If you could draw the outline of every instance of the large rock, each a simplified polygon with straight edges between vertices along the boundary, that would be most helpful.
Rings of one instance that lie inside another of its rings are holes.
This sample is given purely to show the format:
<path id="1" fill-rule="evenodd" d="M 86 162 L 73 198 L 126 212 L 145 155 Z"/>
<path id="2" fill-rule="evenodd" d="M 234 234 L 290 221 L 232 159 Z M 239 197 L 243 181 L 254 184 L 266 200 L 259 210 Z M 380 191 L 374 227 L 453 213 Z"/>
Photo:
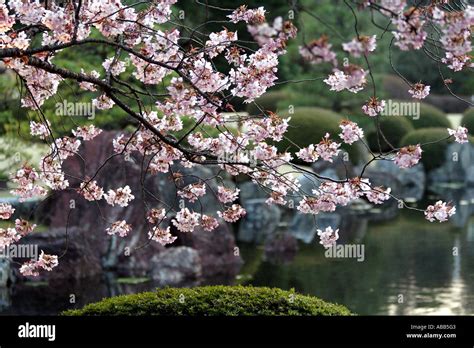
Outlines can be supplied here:
<path id="1" fill-rule="evenodd" d="M 264 249 L 264 260 L 268 261 L 275 264 L 286 264 L 292 262 L 294 259 L 298 250 L 298 244 L 296 238 L 286 232 L 281 234 L 274 234 L 269 236 L 265 242 Z"/>
<path id="2" fill-rule="evenodd" d="M 308 244 L 311 243 L 315 236 L 317 228 L 316 223 L 314 216 L 309 214 L 305 214 L 295 211 L 294 215 L 288 227 L 288 233 L 298 239 Z"/>
<path id="3" fill-rule="evenodd" d="M 474 179 L 471 177 L 474 172 L 474 145 L 470 143 L 466 144 L 461 144 L 454 142 L 447 146 L 445 154 L 443 154 L 445 159 L 441 166 L 431 171 L 428 175 L 428 180 L 430 184 L 449 183 L 459 183 L 474 184 Z"/>
<path id="4" fill-rule="evenodd" d="M 262 187 L 251 181 L 244 181 L 246 182 L 239 183 L 238 187 L 240 190 L 239 197 L 241 204 L 245 205 L 248 200 L 257 199 L 267 199 L 270 195 L 262 189 Z"/>
<path id="5" fill-rule="evenodd" d="M 168 285 L 174 286 L 193 285 L 200 279 L 202 270 L 198 252 L 191 248 L 183 246 L 179 247 L 170 248 L 152 257 L 150 261 L 151 267 L 151 278 L 161 286 Z"/>
<path id="6" fill-rule="evenodd" d="M 332 162 L 321 160 L 314 162 L 311 166 L 313 171 L 318 174 L 331 177 L 334 179 L 340 178 L 344 178 L 347 176 L 351 177 L 356 175 L 355 167 L 350 160 L 348 162 L 348 155 L 346 151 L 342 151 L 335 157 L 334 157 Z M 326 170 L 326 175 L 323 174 Z"/>
<path id="7" fill-rule="evenodd" d="M 334 229 L 338 229 L 342 219 L 342 211 L 346 210 L 343 208 L 338 208 L 336 212 L 329 213 L 321 212 L 315 215 L 309 214 L 304 214 L 300 212 L 296 212 L 288 227 L 288 231 L 291 235 L 307 244 L 311 243 L 316 235 L 317 229 L 323 230 L 327 227 L 331 227 Z"/>
<path id="8" fill-rule="evenodd" d="M 68 177 L 71 187 L 78 187 L 79 182 L 76 177 L 91 177 L 99 170 L 95 179 L 105 191 L 129 185 L 135 197 L 126 208 L 109 206 L 106 202 L 88 202 L 73 190 L 57 192 L 43 202 L 37 210 L 39 219 L 50 226 L 50 231 L 43 233 L 33 233 L 22 240 L 26 243 L 35 243 L 46 252 L 62 255 L 59 266 L 52 272 L 43 273 L 45 278 L 80 278 L 86 276 L 93 276 L 107 270 L 115 271 L 121 277 L 145 276 L 151 273 L 150 261 L 153 256 L 164 252 L 165 248 L 155 242 L 150 242 L 147 237 L 149 227 L 145 218 L 145 212 L 149 206 L 161 208 L 164 201 L 174 207 L 178 207 L 175 185 L 169 174 L 143 175 L 141 160 L 132 158 L 127 162 L 120 156 L 113 156 L 112 141 L 119 133 L 113 132 L 104 132 L 93 140 L 83 144 L 80 149 L 80 157 L 72 157 L 65 162 L 63 168 L 66 173 L 74 173 L 73 177 Z M 235 241 L 232 233 L 226 223 L 222 221 L 222 226 L 214 232 L 197 231 L 176 242 L 171 247 L 182 245 L 192 247 L 202 257 L 194 259 L 206 270 L 203 274 L 212 278 L 214 271 L 217 275 L 237 273 L 241 262 L 240 258 L 234 256 Z M 178 170 L 183 176 L 184 184 L 196 181 L 198 176 L 204 179 L 210 179 L 209 184 L 214 188 L 218 185 L 213 178 L 216 172 L 215 168 L 201 167 L 197 166 L 191 169 L 173 167 L 174 171 Z M 134 228 L 128 237 L 123 238 L 107 235 L 105 231 L 109 224 L 118 220 L 125 220 Z M 215 213 L 220 203 L 209 193 L 199 203 L 191 204 L 185 203 L 188 208 L 204 213 Z M 228 267 L 227 272 L 222 269 Z"/>
<path id="9" fill-rule="evenodd" d="M 60 266 L 52 272 L 41 272 L 38 280 L 77 279 L 95 276 L 101 274 L 103 270 L 101 256 L 106 253 L 100 248 L 106 248 L 106 238 L 103 238 L 99 233 L 89 232 L 77 226 L 70 226 L 67 230 L 63 228 L 55 228 L 46 232 L 34 233 L 20 240 L 20 244 L 36 245 L 39 250 L 44 250 L 47 254 L 63 255 L 60 259 Z"/>
<path id="10" fill-rule="evenodd" d="M 410 168 L 402 169 L 397 166 L 393 161 L 380 160 L 378 161 L 374 161 L 372 165 L 369 166 L 366 172 L 366 176 L 376 185 L 381 185 L 392 188 L 392 194 L 396 197 L 401 199 L 416 200 L 420 200 L 424 195 L 426 183 L 426 175 L 422 164 L 420 163 Z"/>
<path id="11" fill-rule="evenodd" d="M 265 201 L 267 199 L 248 199 L 243 205 L 247 212 L 246 216 L 242 220 L 239 225 L 238 238 L 240 241 L 249 242 L 255 242 L 259 243 L 264 241 L 269 235 L 275 232 L 279 224 L 281 216 L 281 211 L 276 205 L 268 205 Z"/>

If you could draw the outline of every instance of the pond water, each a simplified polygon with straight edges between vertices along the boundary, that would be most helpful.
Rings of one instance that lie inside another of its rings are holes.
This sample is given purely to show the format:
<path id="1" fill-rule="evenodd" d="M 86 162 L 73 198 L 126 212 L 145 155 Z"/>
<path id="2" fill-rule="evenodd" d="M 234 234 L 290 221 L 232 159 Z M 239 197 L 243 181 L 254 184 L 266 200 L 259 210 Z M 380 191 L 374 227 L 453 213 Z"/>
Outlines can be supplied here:
<path id="1" fill-rule="evenodd" d="M 246 283 L 258 286 L 268 286 L 289 289 L 293 288 L 298 292 L 314 295 L 328 301 L 345 305 L 354 312 L 363 315 L 435 315 L 474 314 L 474 218 L 469 219 L 465 227 L 459 228 L 446 223 L 430 223 L 424 219 L 422 214 L 407 212 L 390 221 L 368 224 L 365 233 L 351 242 L 364 244 L 365 258 L 363 262 L 359 262 L 354 258 L 327 258 L 323 249 L 316 240 L 309 244 L 299 244 L 299 249 L 292 260 L 280 263 L 262 261 L 263 250 L 247 245 L 242 248 L 244 258 L 248 261 L 242 272 L 248 272 Z"/>
<path id="2" fill-rule="evenodd" d="M 299 292 L 316 296 L 327 301 L 343 304 L 355 313 L 363 315 L 412 315 L 437 314 L 441 315 L 474 314 L 474 216 L 470 218 L 470 208 L 466 217 L 457 227 L 450 223 L 430 223 L 425 220 L 422 213 L 405 210 L 395 218 L 388 221 L 361 223 L 362 218 L 352 219 L 359 226 L 356 231 L 350 226 L 353 222 L 344 224 L 351 231 L 340 230 L 342 243 L 360 244 L 364 246 L 364 262 L 359 262 L 354 258 L 327 258 L 323 247 L 318 244 L 318 238 L 307 244 L 298 241 L 298 251 L 280 258 L 267 258 L 263 245 L 239 244 L 241 255 L 245 262 L 235 283 L 294 289 Z M 118 279 L 112 274 L 106 274 L 102 277 L 83 280 L 74 284 L 66 283 L 53 284 L 35 283 L 25 284 L 11 288 L 0 288 L 0 314 L 56 314 L 64 309 L 77 308 L 106 297 L 155 289 L 156 285 L 145 279 Z M 211 280 L 206 283 L 221 283 L 222 280 Z"/>

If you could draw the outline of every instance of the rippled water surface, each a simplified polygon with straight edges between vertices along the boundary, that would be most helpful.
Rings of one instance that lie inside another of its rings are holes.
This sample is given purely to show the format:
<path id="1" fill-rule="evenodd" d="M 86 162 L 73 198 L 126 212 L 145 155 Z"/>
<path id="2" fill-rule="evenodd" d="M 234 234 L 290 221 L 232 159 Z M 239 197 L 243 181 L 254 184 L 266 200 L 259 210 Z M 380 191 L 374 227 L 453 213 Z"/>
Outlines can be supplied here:
<path id="1" fill-rule="evenodd" d="M 404 214 L 393 220 L 380 223 L 369 223 L 365 232 L 358 236 L 352 243 L 363 243 L 365 248 L 365 259 L 362 263 L 352 259 L 330 259 L 325 257 L 323 249 L 313 241 L 310 245 L 299 244 L 299 250 L 292 261 L 278 264 L 263 261 L 248 268 L 253 272 L 249 283 L 258 286 L 272 286 L 287 289 L 294 288 L 300 292 L 314 295 L 326 300 L 343 304 L 358 314 L 418 315 L 431 314 L 448 315 L 461 314 L 474 315 L 474 221 L 472 217 L 463 228 L 455 227 L 449 224 L 430 223 L 424 220 L 421 214 Z M 245 249 L 248 262 L 253 257 L 256 263 L 262 257 L 252 246 Z"/>

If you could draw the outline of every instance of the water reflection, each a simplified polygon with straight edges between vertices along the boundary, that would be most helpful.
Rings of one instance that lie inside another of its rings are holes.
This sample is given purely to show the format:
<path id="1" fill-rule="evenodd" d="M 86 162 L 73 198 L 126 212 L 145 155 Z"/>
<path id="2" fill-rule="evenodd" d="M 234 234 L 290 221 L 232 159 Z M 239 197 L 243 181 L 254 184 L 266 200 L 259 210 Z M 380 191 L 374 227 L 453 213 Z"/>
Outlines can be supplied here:
<path id="1" fill-rule="evenodd" d="M 264 245 L 240 244 L 240 251 L 245 263 L 234 283 L 294 289 L 302 293 L 314 295 L 326 300 L 343 304 L 356 313 L 372 315 L 431 315 L 474 314 L 474 217 L 470 217 L 474 206 L 465 196 L 466 192 L 458 191 L 450 193 L 460 214 L 459 218 L 450 223 L 430 223 L 424 219 L 422 214 L 403 209 L 397 218 L 385 221 L 370 221 L 358 212 L 340 214 L 340 243 L 363 243 L 365 248 L 365 261 L 359 262 L 355 259 L 325 258 L 324 250 L 318 243 L 317 238 L 308 243 L 295 242 L 294 235 L 286 233 L 289 227 L 276 233 L 283 233 Z M 158 285 L 146 280 L 135 284 L 119 280 L 114 273 L 106 273 L 102 277 L 71 283 L 46 284 L 38 283 L 17 283 L 11 288 L 0 288 L 0 314 L 56 314 L 65 309 L 78 308 L 106 297 L 151 290 Z M 200 284 L 222 284 L 228 282 L 221 279 L 205 279 Z M 182 286 L 191 286 L 196 284 L 182 284 Z M 75 303 L 70 302 L 73 294 Z"/>
<path id="2" fill-rule="evenodd" d="M 367 227 L 367 231 L 360 242 L 365 244 L 365 262 L 358 262 L 354 259 L 329 259 L 324 256 L 324 250 L 315 242 L 309 245 L 300 244 L 300 250 L 291 264 L 274 264 L 262 261 L 247 283 L 259 286 L 273 286 L 285 289 L 294 288 L 298 291 L 320 297 L 326 300 L 343 304 L 358 314 L 416 315 L 427 314 L 474 314 L 474 241 L 473 237 L 474 219 L 470 219 L 466 228 L 458 228 L 449 224 L 435 224 L 427 222 L 417 213 L 406 212 L 393 220 L 381 223 L 370 223 Z M 244 246 L 244 250 L 248 250 L 252 246 Z M 244 258 L 252 256 L 244 252 Z"/>

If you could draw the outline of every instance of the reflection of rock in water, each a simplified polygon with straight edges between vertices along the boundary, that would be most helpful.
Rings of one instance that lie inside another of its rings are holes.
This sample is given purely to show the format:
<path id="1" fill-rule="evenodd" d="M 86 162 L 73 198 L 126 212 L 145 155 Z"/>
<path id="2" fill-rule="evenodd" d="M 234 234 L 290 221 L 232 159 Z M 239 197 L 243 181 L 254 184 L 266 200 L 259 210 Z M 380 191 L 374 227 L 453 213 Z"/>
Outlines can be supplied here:
<path id="1" fill-rule="evenodd" d="M 11 288 L 6 287 L 2 286 L 1 288 L 0 286 L 0 313 L 7 309 L 11 306 L 11 298 L 10 294 Z"/>
<path id="2" fill-rule="evenodd" d="M 48 283 L 44 282 L 27 282 L 15 284 L 12 288 L 0 287 L 0 315 L 55 315 L 65 310 L 69 309 L 80 308 L 92 302 L 96 302 L 108 297 L 154 290 L 163 286 L 162 281 L 144 280 L 134 285 L 134 278 L 128 279 L 119 278 L 115 272 L 106 272 L 101 276 L 72 280 L 55 280 Z M 201 280 L 198 282 L 190 280 L 183 280 L 184 281 L 172 285 L 179 287 L 186 287 L 203 284 L 201 285 L 213 284 L 213 280 Z M 230 284 L 230 281 L 219 281 L 219 284 Z"/>
<path id="3" fill-rule="evenodd" d="M 12 281 L 12 275 L 10 261 L 8 258 L 0 256 L 0 287 L 5 287 L 9 285 Z"/>
<path id="4" fill-rule="evenodd" d="M 292 262 L 298 250 L 298 246 L 296 238 L 291 235 L 287 233 L 279 233 L 270 235 L 265 242 L 264 251 L 264 260 L 271 263 L 280 264 L 284 264 Z"/>
<path id="5" fill-rule="evenodd" d="M 437 194 L 441 200 L 448 202 L 452 202 L 456 208 L 456 214 L 450 217 L 449 221 L 455 226 L 462 227 L 466 225 L 470 217 L 474 212 L 474 188 L 470 187 L 460 187 L 456 188 L 445 186 L 439 185 L 435 185 L 429 189 Z"/>

